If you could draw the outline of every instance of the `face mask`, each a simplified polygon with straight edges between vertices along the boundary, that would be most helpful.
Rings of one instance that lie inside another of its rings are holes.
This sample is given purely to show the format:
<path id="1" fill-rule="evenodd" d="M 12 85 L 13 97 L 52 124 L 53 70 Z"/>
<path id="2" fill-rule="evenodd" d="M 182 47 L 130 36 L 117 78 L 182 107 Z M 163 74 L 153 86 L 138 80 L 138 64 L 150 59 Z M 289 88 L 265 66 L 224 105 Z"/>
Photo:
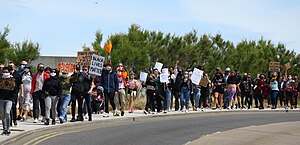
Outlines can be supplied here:
<path id="1" fill-rule="evenodd" d="M 25 65 L 20 65 L 20 68 L 23 69 L 24 69 Z"/>
<path id="2" fill-rule="evenodd" d="M 51 78 L 52 77 L 55 77 L 56 75 L 56 73 L 50 73 Z"/>
<path id="3" fill-rule="evenodd" d="M 229 72 L 225 72 L 225 75 L 229 75 Z"/>
<path id="4" fill-rule="evenodd" d="M 84 70 L 83 73 L 85 73 L 85 74 L 89 72 L 86 70 Z"/>
<path id="5" fill-rule="evenodd" d="M 44 70 L 44 68 L 39 68 L 39 72 L 42 73 Z"/>
<path id="6" fill-rule="evenodd" d="M 12 65 L 8 65 L 8 67 L 9 71 L 13 70 L 13 69 Z"/>
<path id="7" fill-rule="evenodd" d="M 10 78 L 11 77 L 10 73 L 3 73 L 3 76 L 1 77 L 6 78 Z"/>
<path id="8" fill-rule="evenodd" d="M 186 74 L 183 76 L 186 78 L 188 78 L 188 75 Z"/>
<path id="9" fill-rule="evenodd" d="M 25 72 L 29 72 L 29 69 L 27 68 L 24 69 Z"/>
<path id="10" fill-rule="evenodd" d="M 110 65 L 109 67 L 108 65 L 106 68 L 107 71 L 110 71 L 111 69 Z"/>
<path id="11" fill-rule="evenodd" d="M 63 79 L 64 78 L 67 78 L 67 74 L 62 74 Z"/>
<path id="12" fill-rule="evenodd" d="M 289 80 L 293 79 L 291 78 L 293 77 L 288 77 Z"/>

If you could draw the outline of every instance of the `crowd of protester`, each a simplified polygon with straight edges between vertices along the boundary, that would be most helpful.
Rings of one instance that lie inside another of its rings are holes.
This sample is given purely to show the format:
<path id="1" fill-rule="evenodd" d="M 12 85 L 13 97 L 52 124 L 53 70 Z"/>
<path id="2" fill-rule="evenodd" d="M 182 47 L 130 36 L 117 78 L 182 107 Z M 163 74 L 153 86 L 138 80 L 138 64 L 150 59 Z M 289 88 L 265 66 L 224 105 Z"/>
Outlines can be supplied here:
<path id="1" fill-rule="evenodd" d="M 67 113 L 70 105 L 71 109 L 71 119 L 69 122 L 83 121 L 86 119 L 92 122 L 92 113 L 96 114 L 103 113 L 103 117 L 109 117 L 109 112 L 112 112 L 114 116 L 124 116 L 126 105 L 126 97 L 129 97 L 128 113 L 134 113 L 134 108 L 133 103 L 139 89 L 139 83 L 146 91 L 146 100 L 144 114 L 165 113 L 172 111 L 180 111 L 184 112 L 205 110 L 208 109 L 229 109 L 227 110 L 256 108 L 263 109 L 266 107 L 273 109 L 280 107 L 288 109 L 297 108 L 297 101 L 300 83 L 297 76 L 287 75 L 288 74 L 281 75 L 280 70 L 273 72 L 269 71 L 266 75 L 257 73 L 256 77 L 252 77 L 250 73 L 246 72 L 242 76 L 237 69 L 232 70 L 226 67 L 223 72 L 221 68 L 216 68 L 215 73 L 211 78 L 200 64 L 197 68 L 203 71 L 203 76 L 199 84 L 193 84 L 191 78 L 192 72 L 192 68 L 185 69 L 179 66 L 177 61 L 174 68 L 170 66 L 168 80 L 165 84 L 160 81 L 160 70 L 152 67 L 145 82 L 138 80 L 133 72 L 128 73 L 121 62 L 114 68 L 111 63 L 104 65 L 101 76 L 89 75 L 89 66 L 84 66 L 76 65 L 76 70 L 72 73 L 62 72 L 55 68 L 45 67 L 43 63 L 38 64 L 36 73 L 31 72 L 31 68 L 26 61 L 22 61 L 18 67 L 11 61 L 6 68 L 0 64 L 1 81 L 14 78 L 14 90 L 0 89 L 0 109 L 2 116 L 3 131 L 1 135 L 8 135 L 11 133 L 10 126 L 18 126 L 18 120 L 22 121 L 26 121 L 29 116 L 33 118 L 33 123 L 44 122 L 45 125 L 67 122 Z M 109 109 L 109 103 L 112 109 Z"/>

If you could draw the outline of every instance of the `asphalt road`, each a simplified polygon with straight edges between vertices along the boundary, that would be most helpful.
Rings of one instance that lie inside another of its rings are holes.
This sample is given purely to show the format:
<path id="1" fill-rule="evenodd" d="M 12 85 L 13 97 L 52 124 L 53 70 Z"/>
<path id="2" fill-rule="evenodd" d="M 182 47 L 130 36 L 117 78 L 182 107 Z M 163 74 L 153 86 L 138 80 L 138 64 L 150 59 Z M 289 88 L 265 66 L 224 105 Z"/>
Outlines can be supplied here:
<path id="1" fill-rule="evenodd" d="M 204 135 L 205 135 L 221 131 L 221 132 L 237 128 L 249 126 L 260 125 L 282 122 L 299 121 L 300 119 L 300 112 L 291 112 L 287 113 L 283 112 L 223 112 L 225 113 L 193 114 L 188 114 L 177 116 L 158 117 L 145 119 L 127 120 L 102 123 L 104 122 L 95 123 L 88 125 L 74 126 L 66 128 L 60 128 L 34 133 L 23 138 L 12 144 L 30 144 L 53 145 L 101 145 L 142 145 L 156 145 L 160 144 L 167 145 L 181 145 L 191 141 L 193 141 Z"/>

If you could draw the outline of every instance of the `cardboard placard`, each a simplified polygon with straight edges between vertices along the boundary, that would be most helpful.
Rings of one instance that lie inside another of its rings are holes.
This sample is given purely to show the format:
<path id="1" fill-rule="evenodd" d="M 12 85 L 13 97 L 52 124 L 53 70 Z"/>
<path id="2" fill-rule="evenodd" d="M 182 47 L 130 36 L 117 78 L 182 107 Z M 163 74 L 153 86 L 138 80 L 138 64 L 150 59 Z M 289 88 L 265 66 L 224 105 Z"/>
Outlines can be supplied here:
<path id="1" fill-rule="evenodd" d="M 203 87 L 207 87 L 207 86 L 209 82 L 207 78 L 203 78 L 200 80 L 200 84 L 199 85 Z"/>
<path id="2" fill-rule="evenodd" d="M 195 68 L 194 68 L 191 78 L 192 82 L 197 85 L 199 84 L 201 79 L 202 79 L 203 75 L 203 71 L 199 69 Z"/>
<path id="3" fill-rule="evenodd" d="M 78 51 L 77 54 L 77 63 L 79 63 L 81 67 L 82 66 L 90 66 L 91 61 L 92 57 L 92 55 L 98 55 L 98 52 L 96 51 Z"/>
<path id="4" fill-rule="evenodd" d="M 168 82 L 168 74 L 160 74 L 160 81 L 161 83 L 165 83 Z"/>
<path id="5" fill-rule="evenodd" d="M 144 82 L 146 82 L 148 74 L 144 72 L 141 72 L 140 75 L 140 80 Z"/>
<path id="6" fill-rule="evenodd" d="M 269 65 L 269 70 L 273 72 L 278 72 L 280 69 L 280 63 L 278 62 L 270 62 Z"/>
<path id="7" fill-rule="evenodd" d="M 6 90 L 10 90 L 10 91 L 14 90 L 15 84 L 15 79 L 14 78 L 10 78 L 6 79 L 1 78 L 0 81 L 0 89 Z"/>
<path id="8" fill-rule="evenodd" d="M 90 63 L 89 73 L 92 74 L 99 76 L 101 76 L 102 72 L 103 64 L 104 66 L 105 57 L 100 56 L 96 55 L 92 55 L 91 64 Z"/>
<path id="9" fill-rule="evenodd" d="M 58 70 L 59 68 L 60 72 L 65 73 L 73 73 L 74 72 L 76 68 L 76 64 L 74 63 L 64 62 L 60 62 L 58 65 Z"/>

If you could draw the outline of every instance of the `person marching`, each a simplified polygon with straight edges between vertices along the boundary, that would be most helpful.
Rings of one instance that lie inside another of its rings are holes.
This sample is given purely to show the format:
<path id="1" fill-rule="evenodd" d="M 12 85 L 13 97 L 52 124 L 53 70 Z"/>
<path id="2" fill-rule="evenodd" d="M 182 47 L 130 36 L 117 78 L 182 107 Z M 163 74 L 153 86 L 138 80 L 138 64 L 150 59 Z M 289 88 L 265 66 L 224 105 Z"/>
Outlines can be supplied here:
<path id="1" fill-rule="evenodd" d="M 23 110 L 20 113 L 22 121 L 25 121 L 27 118 L 28 113 L 30 110 L 32 106 L 32 97 L 30 93 L 32 80 L 33 77 L 30 71 L 31 68 L 30 67 L 26 65 L 24 68 L 24 72 L 21 77 L 22 77 L 22 80 L 24 88 L 24 97 L 22 98 L 20 98 L 20 104 L 23 104 L 19 107 Z"/>
<path id="2" fill-rule="evenodd" d="M 46 96 L 44 100 L 45 100 L 45 105 L 46 113 L 45 111 L 46 116 L 46 120 L 44 124 L 47 125 L 49 125 L 50 117 L 50 113 L 52 116 L 51 115 L 52 121 L 52 125 L 55 125 L 56 123 L 55 118 L 56 120 L 56 111 L 57 101 L 61 95 L 61 83 L 57 76 L 57 70 L 55 69 L 51 69 L 50 72 L 50 78 L 46 80 L 45 81 L 42 89 L 44 93 Z"/>
<path id="3" fill-rule="evenodd" d="M 14 79 L 11 73 L 10 72 L 8 67 L 3 67 L 3 69 L 1 73 L 1 77 L 0 81 L 10 81 L 12 86 L 11 89 L 7 89 L 1 88 L 0 91 L 0 112 L 2 115 L 2 120 L 3 132 L 0 134 L 3 135 L 10 135 L 11 133 L 10 125 L 11 119 L 10 114 L 12 106 L 14 99 L 14 92 L 17 91 L 15 85 Z"/>
<path id="4" fill-rule="evenodd" d="M 214 95 L 214 100 L 213 109 L 216 109 L 217 107 L 217 101 L 218 99 L 218 104 L 220 109 L 222 109 L 223 105 L 223 96 L 224 92 L 225 80 L 223 76 L 223 73 L 222 73 L 220 68 L 217 68 L 216 71 L 216 73 L 212 81 L 214 85 L 214 91 L 213 89 Z"/>

